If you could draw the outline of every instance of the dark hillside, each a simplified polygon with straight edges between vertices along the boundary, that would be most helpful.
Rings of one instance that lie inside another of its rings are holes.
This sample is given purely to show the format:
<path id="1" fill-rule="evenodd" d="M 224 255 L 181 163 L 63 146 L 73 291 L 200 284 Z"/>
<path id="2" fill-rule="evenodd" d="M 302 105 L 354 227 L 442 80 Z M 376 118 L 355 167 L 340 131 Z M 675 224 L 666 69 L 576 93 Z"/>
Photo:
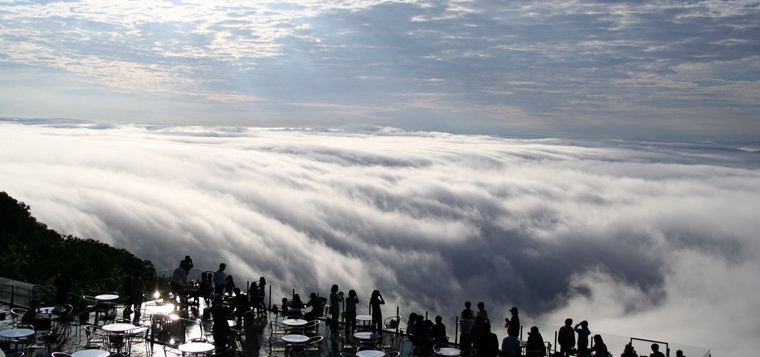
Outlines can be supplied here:
<path id="1" fill-rule="evenodd" d="M 70 280 L 72 292 L 87 294 L 100 291 L 121 291 L 121 284 L 129 269 L 140 269 L 147 286 L 155 279 L 155 269 L 150 261 L 140 259 L 124 249 L 118 249 L 93 239 L 86 239 L 70 236 L 64 236 L 46 226 L 31 215 L 29 206 L 16 200 L 5 192 L 0 192 L 0 259 L 0 276 L 44 286 L 54 292 L 56 282 Z"/>

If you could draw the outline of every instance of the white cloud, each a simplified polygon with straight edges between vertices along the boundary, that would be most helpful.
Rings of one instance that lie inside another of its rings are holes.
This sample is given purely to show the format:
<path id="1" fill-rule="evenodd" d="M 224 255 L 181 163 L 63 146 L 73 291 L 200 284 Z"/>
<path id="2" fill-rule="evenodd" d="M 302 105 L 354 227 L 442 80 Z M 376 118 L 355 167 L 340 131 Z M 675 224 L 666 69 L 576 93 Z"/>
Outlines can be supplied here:
<path id="1" fill-rule="evenodd" d="M 567 316 L 591 321 L 594 332 L 651 338 L 711 348 L 715 353 L 734 357 L 748 354 L 739 347 L 759 332 L 749 312 L 760 287 L 753 278 L 760 252 L 757 242 L 760 174 L 755 152 L 717 144 L 673 144 L 615 141 L 519 140 L 358 127 L 356 131 L 209 127 L 115 126 L 87 122 L 0 122 L 0 189 L 31 206 L 33 215 L 61 233 L 102 240 L 135 252 L 168 273 L 186 253 L 192 255 L 199 269 L 214 269 L 223 260 L 239 282 L 265 276 L 275 289 L 275 301 L 294 288 L 304 295 L 314 290 L 325 292 L 334 283 L 365 296 L 378 287 L 389 301 L 388 315 L 395 305 L 453 317 L 466 299 L 485 302 L 498 322 L 513 304 L 521 307 L 525 326 L 533 323 L 556 329 Z"/>

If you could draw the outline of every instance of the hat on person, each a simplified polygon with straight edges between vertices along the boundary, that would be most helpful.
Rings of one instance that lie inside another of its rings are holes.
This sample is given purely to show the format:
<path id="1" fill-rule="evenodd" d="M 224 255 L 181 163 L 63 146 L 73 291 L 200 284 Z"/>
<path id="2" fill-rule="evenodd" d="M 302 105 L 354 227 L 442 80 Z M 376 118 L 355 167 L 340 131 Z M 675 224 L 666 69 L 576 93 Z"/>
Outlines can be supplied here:
<path id="1" fill-rule="evenodd" d="M 518 308 L 513 306 L 509 311 L 512 312 L 517 312 L 518 310 Z"/>

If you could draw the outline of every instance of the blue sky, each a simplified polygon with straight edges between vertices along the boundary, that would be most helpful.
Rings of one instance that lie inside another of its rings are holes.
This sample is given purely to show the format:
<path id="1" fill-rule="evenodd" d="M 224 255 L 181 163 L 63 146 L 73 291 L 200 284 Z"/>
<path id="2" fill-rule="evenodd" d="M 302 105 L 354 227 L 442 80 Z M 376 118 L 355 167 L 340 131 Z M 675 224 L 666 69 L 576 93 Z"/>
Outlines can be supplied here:
<path id="1" fill-rule="evenodd" d="M 512 136 L 609 138 L 672 140 L 751 140 L 760 137 L 760 12 L 757 1 L 311 1 L 270 2 L 200 1 L 0 1 L 0 116 L 26 118 L 66 118 L 125 123 L 159 123 L 185 125 L 236 125 L 252 127 L 320 127 L 387 126 L 405 130 Z"/>

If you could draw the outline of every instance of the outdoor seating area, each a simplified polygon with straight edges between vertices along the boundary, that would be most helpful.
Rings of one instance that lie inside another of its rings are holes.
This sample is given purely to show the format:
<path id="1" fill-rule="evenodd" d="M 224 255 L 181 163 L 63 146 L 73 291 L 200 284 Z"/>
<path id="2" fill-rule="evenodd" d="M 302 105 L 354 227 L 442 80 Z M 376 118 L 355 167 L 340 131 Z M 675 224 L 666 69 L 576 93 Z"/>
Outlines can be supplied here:
<path id="1" fill-rule="evenodd" d="M 140 320 L 135 323 L 124 313 L 127 306 L 116 292 L 105 292 L 95 296 L 78 296 L 73 294 L 69 299 L 73 304 L 37 307 L 30 313 L 28 308 L 0 306 L 0 309 L 10 312 L 8 318 L 0 321 L 0 349 L 5 357 L 114 357 L 143 356 L 184 357 L 188 356 L 225 357 L 243 356 L 245 349 L 245 335 L 234 315 L 230 314 L 227 322 L 231 332 L 228 340 L 223 343 L 214 340 L 213 324 L 209 315 L 211 301 L 203 298 L 195 300 L 196 295 L 182 296 L 178 294 L 146 301 L 142 306 Z M 266 319 L 267 323 L 260 336 L 260 355 L 279 356 L 338 356 L 342 354 L 363 357 L 396 357 L 402 354 L 406 341 L 393 330 L 375 332 L 361 325 L 353 333 L 345 334 L 343 325 L 338 328 L 339 333 L 330 330 L 328 318 L 322 317 L 308 320 L 301 316 L 288 316 L 268 310 L 254 309 L 257 319 Z M 232 310 L 233 299 L 223 299 L 224 306 Z M 34 315 L 34 324 L 21 323 L 30 315 Z"/>

